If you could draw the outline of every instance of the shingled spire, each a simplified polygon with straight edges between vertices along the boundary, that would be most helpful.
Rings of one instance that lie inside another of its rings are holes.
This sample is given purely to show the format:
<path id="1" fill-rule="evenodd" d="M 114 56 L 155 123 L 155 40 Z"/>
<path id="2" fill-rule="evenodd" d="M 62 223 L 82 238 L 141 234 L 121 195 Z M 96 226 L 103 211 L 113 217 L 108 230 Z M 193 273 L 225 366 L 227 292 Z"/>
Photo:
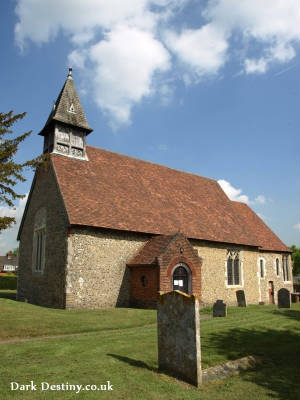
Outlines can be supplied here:
<path id="1" fill-rule="evenodd" d="M 85 147 L 86 137 L 92 130 L 88 124 L 86 117 L 81 105 L 74 83 L 72 76 L 72 68 L 69 68 L 69 72 L 65 83 L 56 101 L 45 125 L 39 135 L 44 136 L 44 153 L 56 153 L 71 157 L 82 159 L 87 159 Z"/>

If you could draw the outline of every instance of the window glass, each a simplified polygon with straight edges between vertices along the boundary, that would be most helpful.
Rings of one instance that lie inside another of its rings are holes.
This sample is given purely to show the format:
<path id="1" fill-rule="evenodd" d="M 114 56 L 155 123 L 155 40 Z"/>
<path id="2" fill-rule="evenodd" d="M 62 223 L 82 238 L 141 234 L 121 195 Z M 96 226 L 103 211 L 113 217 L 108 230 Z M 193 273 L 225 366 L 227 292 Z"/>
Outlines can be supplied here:
<path id="1" fill-rule="evenodd" d="M 235 258 L 234 263 L 234 283 L 235 285 L 239 285 L 240 284 L 239 269 L 239 259 L 237 258 Z"/>
<path id="2" fill-rule="evenodd" d="M 34 269 L 37 271 L 42 271 L 43 267 L 44 256 L 45 242 L 45 229 L 41 229 L 36 231 L 35 230 L 34 239 L 34 247 L 35 251 L 34 264 Z"/>
<path id="3" fill-rule="evenodd" d="M 264 276 L 264 263 L 263 259 L 260 259 L 260 275 L 262 279 Z"/>
<path id="4" fill-rule="evenodd" d="M 282 264 L 283 276 L 283 280 L 285 281 L 289 281 L 289 272 L 288 259 L 288 255 L 287 257 L 286 255 L 282 257 Z"/>
<path id="5" fill-rule="evenodd" d="M 277 257 L 276 262 L 276 275 L 279 276 L 280 275 L 279 260 Z"/>
<path id="6" fill-rule="evenodd" d="M 230 256 L 227 260 L 227 281 L 228 285 L 233 285 L 233 276 L 232 261 L 233 261 L 231 257 Z"/>

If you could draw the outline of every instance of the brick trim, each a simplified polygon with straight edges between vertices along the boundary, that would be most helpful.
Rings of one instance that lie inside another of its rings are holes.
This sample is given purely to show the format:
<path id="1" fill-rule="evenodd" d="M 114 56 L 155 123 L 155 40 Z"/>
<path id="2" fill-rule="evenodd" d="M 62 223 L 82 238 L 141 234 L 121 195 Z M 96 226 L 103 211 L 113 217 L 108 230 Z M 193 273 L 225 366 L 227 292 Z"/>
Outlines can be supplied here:
<path id="1" fill-rule="evenodd" d="M 167 269 L 167 275 L 170 279 L 171 277 L 173 268 L 177 265 L 175 264 L 183 263 L 187 265 L 190 268 L 192 277 L 196 277 L 197 275 L 195 267 L 193 265 L 190 260 L 183 256 L 181 256 L 173 258 L 169 265 Z"/>

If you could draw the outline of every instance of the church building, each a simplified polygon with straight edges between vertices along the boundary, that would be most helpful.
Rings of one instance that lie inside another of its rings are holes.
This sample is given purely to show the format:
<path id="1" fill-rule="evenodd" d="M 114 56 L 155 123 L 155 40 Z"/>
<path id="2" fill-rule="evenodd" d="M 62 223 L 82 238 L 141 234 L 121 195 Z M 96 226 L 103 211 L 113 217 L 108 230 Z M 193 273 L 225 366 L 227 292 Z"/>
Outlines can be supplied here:
<path id="1" fill-rule="evenodd" d="M 230 200 L 215 180 L 177 170 L 87 145 L 87 136 L 92 133 L 79 99 L 70 70 L 69 74 L 45 125 L 39 134 L 44 138 L 43 152 L 49 154 L 49 160 L 36 171 L 17 237 L 20 242 L 17 299 L 39 305 L 60 308 L 79 308 L 132 307 L 155 308 L 158 292 L 178 290 L 197 295 L 203 305 L 209 305 L 219 299 L 230 305 L 236 305 L 236 291 L 244 290 L 248 304 L 277 303 L 277 291 L 282 287 L 292 290 L 292 279 L 290 250 L 246 204 Z"/>

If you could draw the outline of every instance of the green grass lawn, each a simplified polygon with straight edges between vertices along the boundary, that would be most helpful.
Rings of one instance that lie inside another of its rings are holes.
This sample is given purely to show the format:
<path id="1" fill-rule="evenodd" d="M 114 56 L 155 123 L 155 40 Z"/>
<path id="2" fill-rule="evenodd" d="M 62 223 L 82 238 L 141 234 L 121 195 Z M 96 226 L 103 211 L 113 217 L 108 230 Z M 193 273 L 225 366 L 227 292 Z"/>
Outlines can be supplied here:
<path id="1" fill-rule="evenodd" d="M 24 338 L 75 333 L 93 332 L 143 326 L 156 323 L 156 312 L 153 310 L 138 310 L 122 308 L 103 310 L 64 310 L 41 307 L 20 302 L 6 300 L 15 298 L 15 291 L 0 291 L 0 340 L 4 340 L 18 338 Z"/>
<path id="2" fill-rule="evenodd" d="M 79 311 L 47 309 L 1 297 L 0 302 L 0 340 L 11 338 L 25 338 L 85 332 L 84 335 L 36 339 L 31 341 L 0 344 L 0 399 L 117 399 L 165 399 L 199 399 L 203 400 L 262 399 L 299 399 L 299 304 L 294 304 L 291 309 L 279 309 L 274 306 L 250 306 L 246 308 L 229 308 L 227 318 L 221 318 L 201 320 L 201 339 L 203 368 L 252 354 L 262 357 L 263 363 L 255 369 L 228 379 L 205 384 L 199 389 L 157 372 L 157 363 L 156 311 L 148 310 L 118 309 Z M 42 393 L 39 389 L 40 382 L 47 382 L 57 385 L 63 383 L 87 385 L 105 383 L 108 379 L 115 389 L 111 392 L 85 391 L 76 394 L 70 391 L 47 391 Z M 37 386 L 37 391 L 11 391 L 9 384 L 12 380 L 21 384 L 29 383 L 32 379 Z"/>

